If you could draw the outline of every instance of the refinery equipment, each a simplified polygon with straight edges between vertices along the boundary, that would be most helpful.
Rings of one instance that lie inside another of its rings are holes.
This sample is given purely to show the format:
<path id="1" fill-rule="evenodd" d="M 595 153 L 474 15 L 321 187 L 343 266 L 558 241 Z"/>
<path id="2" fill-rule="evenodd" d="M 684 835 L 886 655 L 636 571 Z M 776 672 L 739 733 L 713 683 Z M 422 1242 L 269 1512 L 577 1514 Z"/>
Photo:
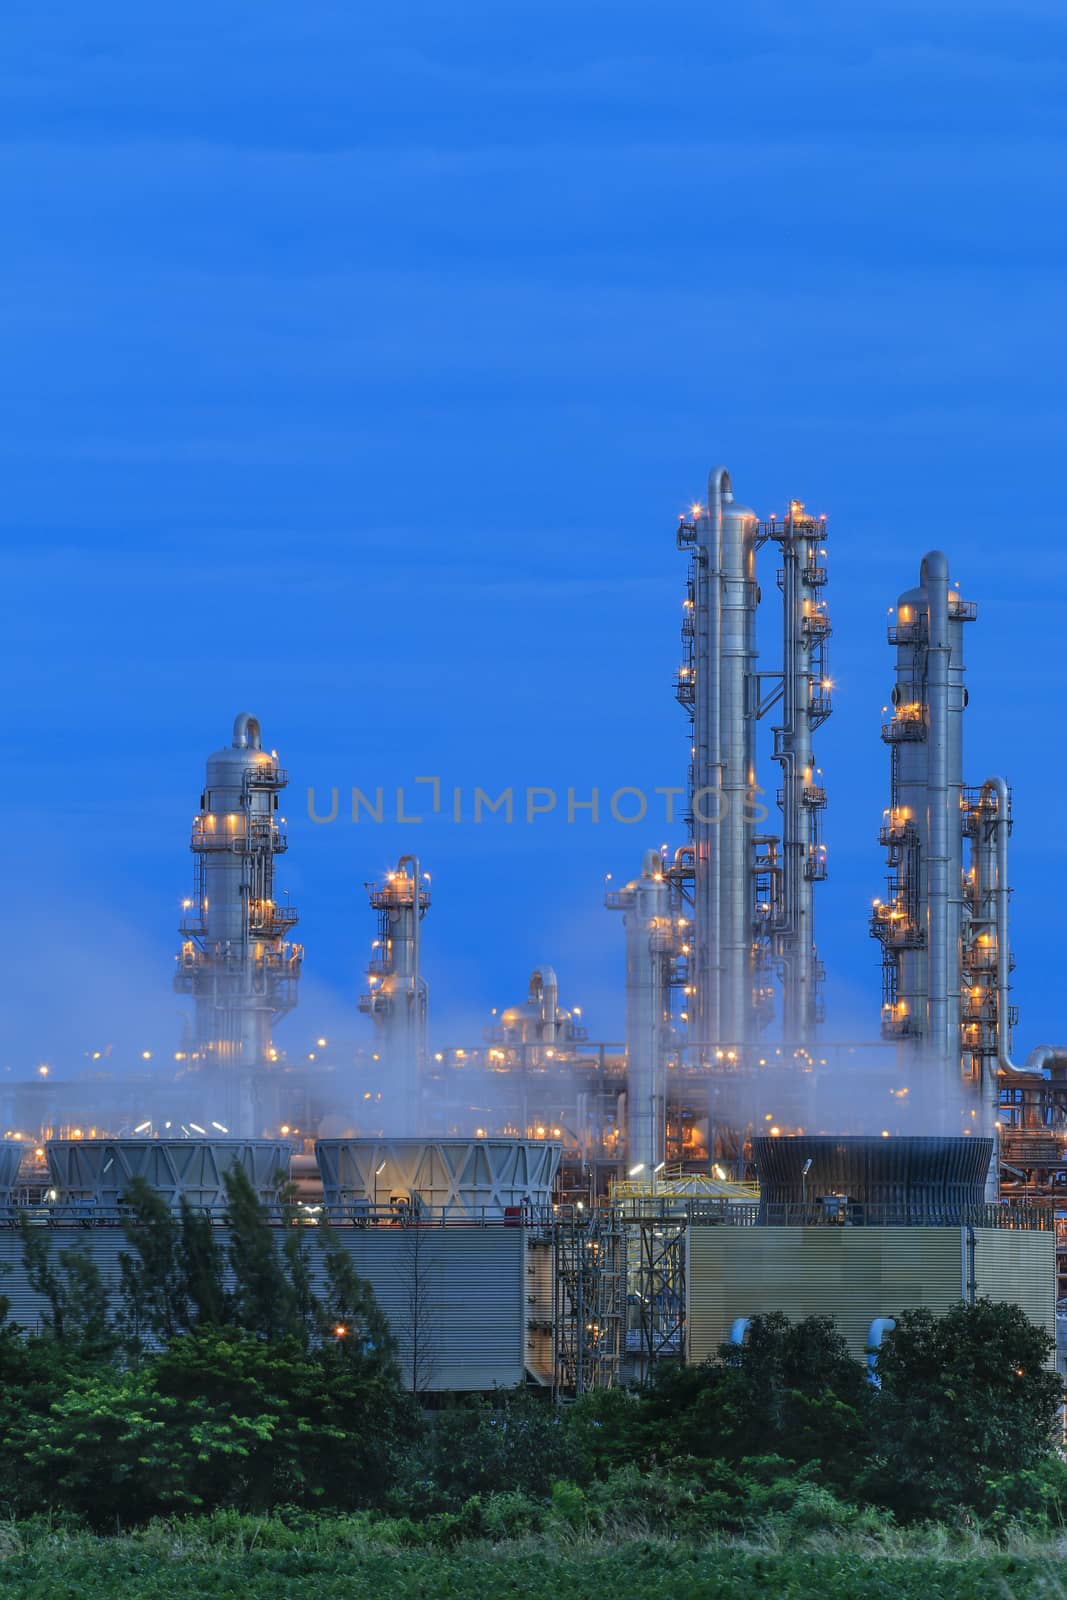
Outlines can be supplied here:
<path id="1" fill-rule="evenodd" d="M 357 1212 L 371 1208 L 388 1207 L 456 1219 L 480 1220 L 517 1214 L 517 1207 L 545 1213 L 550 1206 L 561 1153 L 559 1144 L 517 1139 L 428 1139 L 380 1139 L 318 1140 L 315 1146 L 326 1208 Z"/>
<path id="2" fill-rule="evenodd" d="M 777 1311 L 795 1320 L 817 1311 L 831 1316 L 855 1357 L 863 1359 L 902 1310 L 923 1307 L 939 1315 L 961 1300 L 973 1303 L 980 1298 L 1017 1304 L 1036 1323 L 1053 1333 L 1055 1236 L 1048 1206 L 990 1204 L 984 1196 L 994 1140 L 980 1137 L 852 1138 L 761 1137 L 752 1141 L 761 1199 L 748 1222 L 731 1208 L 715 1227 L 701 1226 L 693 1215 L 686 1231 L 685 1274 L 686 1359 L 695 1363 L 712 1356 L 724 1341 L 741 1342 L 751 1317 Z"/>
<path id="3" fill-rule="evenodd" d="M 235 718 L 232 743 L 209 757 L 199 811 L 193 820 L 191 846 L 196 862 L 194 896 L 184 902 L 175 989 L 194 998 L 193 1038 L 183 1053 L 189 1068 L 210 1072 L 219 1084 L 220 1112 L 233 1133 L 251 1134 L 257 1123 L 256 1078 L 277 1058 L 272 1043 L 273 1024 L 295 1005 L 303 950 L 287 939 L 298 918 L 294 907 L 275 898 L 275 857 L 286 850 L 285 819 L 278 817 L 279 796 L 288 781 L 275 753 L 262 750 L 260 724 L 255 717 L 243 712 Z"/>
<path id="4" fill-rule="evenodd" d="M 994 1147 L 992 1138 L 931 1136 L 873 1137 L 790 1136 L 784 1137 L 756 1136 L 751 1143 L 759 1187 L 759 1220 L 763 1223 L 855 1223 L 906 1226 L 974 1223 L 985 1217 L 986 1185 Z"/>
<path id="5" fill-rule="evenodd" d="M 1012 1122 L 1035 1131 L 1057 1117 L 1051 1085 L 1067 1069 L 1067 1052 L 1041 1045 L 1020 1068 L 1010 1055 L 1017 1010 L 1010 1002 L 1010 971 L 1008 840 L 1011 828 L 1011 798 L 1005 779 L 993 776 L 976 789 L 964 785 L 962 727 L 968 692 L 964 689 L 963 626 L 977 617 L 976 603 L 964 600 L 950 580 L 947 558 L 936 550 L 923 557 L 918 586 L 901 594 L 887 632 L 896 653 L 896 679 L 882 735 L 891 752 L 890 797 L 881 832 L 889 869 L 886 897 L 875 901 L 870 925 L 883 950 L 883 1034 L 939 1078 L 948 1104 L 953 1084 L 962 1081 L 983 1133 L 994 1133 L 1003 1101 Z"/>
<path id="6" fill-rule="evenodd" d="M 552 1060 L 556 1046 L 587 1038 L 587 1031 L 576 1019 L 580 1014 L 561 1009 L 558 1002 L 558 980 L 554 969 L 548 966 L 540 966 L 531 974 L 526 1002 L 503 1010 L 497 1023 L 487 1030 L 486 1039 L 493 1043 L 534 1047 L 528 1059 L 530 1065 L 540 1064 Z"/>
<path id="7" fill-rule="evenodd" d="M 421 949 L 421 925 L 430 904 L 430 874 L 421 872 L 417 857 L 401 856 L 395 869 L 387 873 L 381 883 L 367 885 L 371 907 L 378 914 L 378 930 L 367 972 L 368 989 L 359 997 L 359 1010 L 372 1018 L 380 1037 L 380 1053 L 388 1073 L 391 1100 L 401 1107 L 407 1131 L 420 1131 L 422 1074 L 425 1061 L 428 1008 L 428 986 L 422 974 Z"/>
<path id="8" fill-rule="evenodd" d="M 641 876 L 621 889 L 605 891 L 605 906 L 622 912 L 626 942 L 626 1028 L 627 1050 L 626 1102 L 626 1162 L 629 1171 L 651 1173 L 663 1161 L 666 1147 L 666 1058 L 672 1044 L 671 993 L 679 945 L 669 886 L 660 853 L 652 849 L 645 854 Z"/>
<path id="9" fill-rule="evenodd" d="M 555 970 L 543 965 L 532 972 L 525 1001 L 493 1012 L 482 1042 L 441 1047 L 427 1062 L 428 1097 L 426 1102 L 434 1133 L 557 1141 L 563 1146 L 563 1189 L 570 1194 L 604 1193 L 622 1158 L 624 1143 L 620 1130 L 625 1114 L 625 1055 L 621 1043 L 591 1042 L 579 1008 L 561 1006 Z"/>
<path id="10" fill-rule="evenodd" d="M 819 820 L 826 796 L 814 758 L 812 734 L 831 712 L 825 648 L 831 628 L 826 600 L 825 519 L 810 516 L 799 501 L 791 501 L 786 518 L 762 521 L 735 500 L 727 470 L 716 467 L 709 476 L 708 501 L 679 522 L 678 545 L 692 554 L 683 613 L 683 659 L 676 682 L 677 697 L 689 713 L 692 729 L 688 793 L 691 848 L 678 854 L 668 872 L 677 905 L 692 902 L 686 1012 L 691 1048 L 707 1060 L 749 1065 L 753 1046 L 770 1019 L 773 1006 L 772 974 L 780 979 L 783 1039 L 799 1046 L 813 1041 L 820 1016 L 819 985 L 822 974 L 815 949 L 813 885 L 827 873 Z M 756 614 L 762 595 L 757 579 L 757 551 L 768 541 L 782 550 L 777 582 L 782 599 L 782 670 L 757 670 Z M 772 758 L 781 765 L 781 837 L 759 833 L 756 826 L 768 816 L 758 781 L 757 724 L 778 707 Z"/>
<path id="11" fill-rule="evenodd" d="M 0 1143 L 0 1206 L 6 1205 L 9 1201 L 17 1183 L 23 1152 L 20 1143 Z"/>
<path id="12" fill-rule="evenodd" d="M 887 897 L 875 903 L 871 928 L 883 947 L 883 1033 L 916 1047 L 937 1072 L 954 1071 L 960 1058 L 961 993 L 960 952 L 963 914 L 963 755 L 962 724 L 965 705 L 963 625 L 975 618 L 977 608 L 950 585 L 947 557 L 935 550 L 922 559 L 919 586 L 902 594 L 887 633 L 897 652 L 891 714 L 881 730 L 891 753 L 890 805 L 884 816 L 881 840 L 886 847 L 889 869 Z"/>
<path id="13" fill-rule="evenodd" d="M 243 1169 L 262 1202 L 275 1202 L 288 1176 L 292 1146 L 283 1141 L 215 1138 L 145 1138 L 109 1139 L 51 1139 L 45 1144 L 51 1186 L 48 1198 L 59 1205 L 114 1209 L 122 1204 L 132 1180 L 140 1179 L 176 1209 L 183 1200 L 198 1209 L 220 1209 L 226 1204 L 225 1173 L 238 1166 Z"/>

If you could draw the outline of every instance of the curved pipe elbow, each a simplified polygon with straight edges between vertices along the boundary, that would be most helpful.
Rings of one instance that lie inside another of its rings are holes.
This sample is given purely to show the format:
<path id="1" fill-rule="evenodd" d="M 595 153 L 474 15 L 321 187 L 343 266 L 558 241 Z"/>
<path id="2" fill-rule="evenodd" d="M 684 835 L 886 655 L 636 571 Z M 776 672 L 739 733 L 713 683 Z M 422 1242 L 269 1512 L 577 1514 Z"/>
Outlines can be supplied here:
<path id="1" fill-rule="evenodd" d="M 261 731 L 259 719 L 252 714 L 243 712 L 236 716 L 233 728 L 233 747 L 239 749 L 250 748 L 257 751 L 261 748 Z"/>
<path id="2" fill-rule="evenodd" d="M 1039 1075 L 1045 1078 L 1067 1074 L 1067 1047 L 1043 1044 L 1035 1047 L 1027 1056 L 1025 1066 L 1028 1074 Z"/>

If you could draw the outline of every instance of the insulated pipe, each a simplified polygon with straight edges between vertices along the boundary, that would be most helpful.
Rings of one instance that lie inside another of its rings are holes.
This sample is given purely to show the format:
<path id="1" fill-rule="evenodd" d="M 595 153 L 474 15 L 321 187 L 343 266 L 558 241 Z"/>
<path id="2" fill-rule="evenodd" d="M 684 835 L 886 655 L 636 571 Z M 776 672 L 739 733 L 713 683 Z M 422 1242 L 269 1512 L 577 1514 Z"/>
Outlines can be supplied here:
<path id="1" fill-rule="evenodd" d="M 1000 1073 L 1014 1081 L 1035 1084 L 1048 1079 L 1049 1056 L 1067 1056 L 1067 1052 L 1056 1047 L 1040 1046 L 1029 1056 L 1025 1067 L 1018 1066 L 1011 1060 L 1008 1022 L 1011 972 L 1009 920 L 1008 832 L 1009 806 L 1008 785 L 1002 776 L 985 779 L 981 792 L 982 801 L 989 793 L 996 796 L 996 814 L 993 824 L 996 842 L 996 875 L 994 891 L 996 905 L 997 971 L 997 1066 Z"/>
<path id="2" fill-rule="evenodd" d="M 887 964 L 894 969 L 893 987 L 899 1018 L 907 1019 L 907 1049 L 913 1049 L 917 1040 L 929 1036 L 928 1007 L 929 984 L 926 917 L 929 808 L 927 804 L 928 754 L 924 711 L 923 739 L 913 737 L 916 711 L 926 703 L 926 647 L 928 595 L 924 586 L 903 592 L 897 602 L 895 627 L 897 636 L 896 674 L 892 695 L 894 718 L 890 727 L 900 734 L 893 741 L 890 823 L 902 829 L 901 848 L 890 853 L 892 900 L 901 927 L 921 936 L 887 950 Z"/>
<path id="3" fill-rule="evenodd" d="M 541 1031 L 542 1042 L 554 1043 L 557 1037 L 558 1001 L 558 982 L 554 969 L 547 965 L 534 970 L 531 976 L 529 988 L 529 1000 L 540 1009 L 542 1026 Z"/>
<path id="4" fill-rule="evenodd" d="M 699 1044 L 714 1044 L 720 1033 L 721 897 L 722 746 L 721 696 L 723 497 L 731 494 L 729 473 L 719 466 L 709 473 L 706 514 L 698 520 L 695 609 L 696 635 L 691 805 L 694 849 L 694 1031 Z"/>
<path id="5" fill-rule="evenodd" d="M 754 782 L 754 719 L 751 714 L 751 677 L 754 651 L 753 632 L 755 603 L 754 540 L 758 525 L 752 512 L 734 502 L 732 494 L 724 485 L 722 500 L 722 674 L 721 686 L 722 782 L 723 818 L 717 831 L 722 858 L 720 872 L 721 1007 L 718 1038 L 709 1043 L 742 1044 L 751 1038 L 753 1030 L 753 827 L 750 789 Z"/>
<path id="6" fill-rule="evenodd" d="M 257 751 L 261 748 L 261 734 L 260 723 L 254 715 L 247 713 L 239 713 L 235 719 L 233 733 L 233 747 L 239 749 L 250 748 Z"/>
<path id="7" fill-rule="evenodd" d="M 928 1043 L 937 1065 L 947 1067 L 958 1059 L 958 1038 L 949 1038 L 950 1007 L 949 1002 L 950 973 L 954 968 L 950 943 L 949 880 L 948 694 L 951 645 L 948 614 L 948 562 L 942 551 L 929 552 L 922 562 L 921 577 L 928 593 L 927 708 L 928 746 L 927 806 L 929 848 L 927 866 L 929 982 L 928 1010 L 929 1026 Z"/>
<path id="8" fill-rule="evenodd" d="M 673 944 L 670 892 L 658 850 L 645 851 L 641 877 L 607 898 L 610 908 L 623 910 L 626 941 L 626 1011 L 627 1079 L 626 1110 L 627 1168 L 643 1167 L 654 1174 L 665 1155 L 663 1059 L 668 1025 L 669 969 Z"/>
<path id="9" fill-rule="evenodd" d="M 775 728 L 776 756 L 782 766 L 782 853 L 784 914 L 778 944 L 782 960 L 783 994 L 783 1036 L 789 1043 L 809 1043 L 815 1034 L 814 883 L 810 868 L 815 866 L 817 833 L 814 807 L 805 803 L 805 789 L 815 783 L 812 732 L 813 647 L 804 620 L 817 617 L 818 589 L 808 581 L 807 573 L 817 565 L 816 551 L 819 527 L 792 502 L 782 543 L 783 641 L 783 708 L 781 725 Z"/>

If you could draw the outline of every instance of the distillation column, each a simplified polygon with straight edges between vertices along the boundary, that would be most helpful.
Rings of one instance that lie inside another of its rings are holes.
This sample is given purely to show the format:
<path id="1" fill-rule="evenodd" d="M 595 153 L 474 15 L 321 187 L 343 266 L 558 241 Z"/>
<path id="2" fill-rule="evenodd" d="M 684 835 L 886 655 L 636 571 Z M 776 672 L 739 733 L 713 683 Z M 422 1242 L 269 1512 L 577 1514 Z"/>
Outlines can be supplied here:
<path id="1" fill-rule="evenodd" d="M 809 516 L 799 501 L 792 501 L 783 526 L 772 521 L 769 536 L 782 546 L 782 566 L 778 577 L 783 599 L 783 663 L 780 722 L 774 727 L 774 758 L 782 767 L 781 811 L 782 815 L 780 903 L 773 908 L 774 945 L 782 968 L 782 1037 L 790 1044 L 809 1044 L 814 1038 L 821 1016 L 820 985 L 822 973 L 815 944 L 814 885 L 826 877 L 826 857 L 820 824 L 827 793 L 815 766 L 812 735 L 831 713 L 830 690 L 826 652 L 831 623 L 822 593 L 828 576 L 824 562 L 825 518 Z"/>
<path id="2" fill-rule="evenodd" d="M 694 992 L 689 1008 L 691 1037 L 702 1050 L 750 1041 L 756 1032 L 755 990 L 754 799 L 756 756 L 755 612 L 758 601 L 754 559 L 761 532 L 755 514 L 735 501 L 727 471 L 716 467 L 709 476 L 707 507 L 693 507 L 691 521 L 681 520 L 677 543 L 692 552 L 683 634 L 685 655 L 675 687 L 679 701 L 689 710 L 692 726 L 689 792 L 693 866 L 693 952 L 689 971 Z"/>
<path id="3" fill-rule="evenodd" d="M 961 626 L 975 617 L 978 609 L 950 588 L 947 558 L 933 551 L 922 560 L 919 586 L 902 594 L 887 636 L 897 649 L 896 680 L 892 694 L 893 713 L 881 732 L 891 752 L 891 803 L 884 816 L 880 839 L 887 847 L 888 899 L 875 902 L 871 931 L 883 945 L 883 1033 L 945 1072 L 959 1073 L 962 977 L 961 950 L 963 901 L 962 716 L 966 702 Z"/>
<path id="4" fill-rule="evenodd" d="M 421 924 L 430 904 L 429 874 L 421 873 L 417 857 L 403 856 L 380 884 L 367 884 L 371 908 L 378 913 L 378 933 L 368 967 L 368 989 L 357 1001 L 360 1012 L 371 1017 L 381 1034 L 381 1053 L 389 1075 L 386 1114 L 397 1130 L 412 1134 L 421 1132 L 421 1077 L 425 1059 L 429 988 L 421 972 Z"/>
<path id="5" fill-rule="evenodd" d="M 1003 776 L 987 778 L 978 791 L 964 791 L 963 827 L 970 842 L 970 866 L 964 881 L 962 1050 L 964 1071 L 980 1091 L 988 1131 L 1000 1124 L 1000 1087 L 1010 1090 L 1017 1130 L 1040 1131 L 1044 1125 L 1050 1079 L 1062 1082 L 1067 1072 L 1067 1047 L 1040 1045 L 1031 1051 L 1021 1067 L 1012 1058 L 1013 1032 L 1019 1016 L 1010 999 L 1013 964 L 1009 926 L 1010 884 L 1008 866 L 1008 844 L 1012 827 L 1011 793 Z"/>
<path id="6" fill-rule="evenodd" d="M 605 892 L 606 908 L 622 911 L 626 942 L 626 1008 L 627 1084 L 626 1107 L 627 1168 L 634 1174 L 640 1169 L 650 1176 L 665 1159 L 665 1059 L 671 1037 L 670 998 L 675 939 L 669 887 L 658 850 L 646 851 L 641 876 L 620 890 Z"/>
<path id="7" fill-rule="evenodd" d="M 190 1066 L 257 1072 L 274 1061 L 272 1025 L 295 1005 L 303 950 L 286 938 L 298 920 L 295 908 L 275 900 L 274 861 L 287 847 L 283 818 L 277 818 L 280 791 L 287 785 L 287 774 L 279 767 L 277 753 L 262 750 L 259 720 L 247 713 L 235 719 L 232 744 L 209 757 L 199 813 L 194 817 L 191 844 L 196 863 L 194 895 L 183 903 L 182 942 L 174 983 L 177 992 L 194 996 L 195 1008 Z M 251 1094 L 238 1097 L 238 1111 L 229 1110 L 233 1133 L 253 1133 Z"/>

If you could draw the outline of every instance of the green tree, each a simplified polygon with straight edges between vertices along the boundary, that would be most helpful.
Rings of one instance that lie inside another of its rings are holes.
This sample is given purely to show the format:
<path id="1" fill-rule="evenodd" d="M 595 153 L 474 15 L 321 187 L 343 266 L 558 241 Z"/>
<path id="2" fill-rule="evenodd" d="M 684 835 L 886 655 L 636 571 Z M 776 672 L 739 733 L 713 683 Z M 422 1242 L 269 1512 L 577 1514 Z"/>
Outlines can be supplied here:
<path id="1" fill-rule="evenodd" d="M 51 1406 L 62 1398 L 75 1380 L 90 1369 L 77 1347 L 51 1337 L 26 1336 L 19 1327 L 7 1326 L 0 1330 L 0 1487 L 4 1508 L 9 1515 L 25 1514 L 36 1509 L 35 1498 L 25 1468 L 25 1430 L 33 1420 L 48 1416 Z"/>
<path id="2" fill-rule="evenodd" d="M 131 1250 L 119 1254 L 121 1303 L 118 1320 L 129 1352 L 137 1356 L 150 1342 L 165 1343 L 190 1326 L 191 1312 L 182 1260 L 182 1230 L 167 1200 L 141 1177 L 135 1177 L 126 1188 L 125 1203 L 129 1213 L 122 1226 Z"/>
<path id="3" fill-rule="evenodd" d="M 241 1327 L 269 1340 L 293 1337 L 300 1332 L 300 1315 L 297 1299 L 276 1244 L 276 1232 L 244 1169 L 234 1165 L 223 1175 L 227 1199 L 225 1216 L 229 1232 L 228 1256 L 234 1279 L 233 1299 L 234 1317 Z"/>
<path id="4" fill-rule="evenodd" d="M 44 1299 L 46 1306 L 41 1315 L 42 1326 L 48 1337 L 74 1345 L 89 1359 L 107 1359 L 114 1351 L 118 1341 L 111 1321 L 109 1291 L 98 1266 L 87 1248 L 79 1246 L 60 1250 L 53 1261 L 50 1231 L 30 1222 L 24 1213 L 20 1217 L 25 1271 L 29 1287 Z"/>
<path id="5" fill-rule="evenodd" d="M 437 1413 L 425 1434 L 414 1493 L 424 1495 L 428 1508 L 458 1510 L 470 1496 L 505 1489 L 536 1497 L 547 1497 L 554 1481 L 582 1477 L 583 1461 L 581 1441 L 569 1425 L 569 1418 L 546 1400 L 518 1391 L 495 1397 L 492 1402 L 474 1401 Z"/>
<path id="6" fill-rule="evenodd" d="M 318 1228 L 318 1242 L 323 1255 L 324 1293 L 319 1302 L 320 1334 L 324 1342 L 336 1341 L 349 1358 L 357 1354 L 390 1365 L 395 1359 L 396 1343 L 387 1319 L 379 1305 L 369 1282 L 360 1276 L 337 1231 L 325 1221 Z"/>
<path id="7" fill-rule="evenodd" d="M 220 1326 L 232 1320 L 232 1307 L 224 1286 L 224 1256 L 210 1215 L 193 1208 L 183 1195 L 179 1207 L 180 1229 L 180 1262 L 185 1291 L 189 1302 L 190 1326 L 207 1325 Z"/>
<path id="8" fill-rule="evenodd" d="M 414 1406 L 402 1389 L 394 1367 L 372 1355 L 363 1358 L 352 1346 L 341 1350 L 336 1343 L 309 1355 L 295 1338 L 268 1341 L 245 1330 L 204 1328 L 173 1342 L 152 1365 L 153 1382 L 160 1394 L 194 1409 L 204 1424 L 221 1431 L 233 1421 L 254 1434 L 239 1461 L 215 1455 L 197 1468 L 197 1486 L 206 1503 L 260 1511 L 280 1502 L 354 1507 L 375 1502 L 391 1487 L 399 1465 L 400 1450 L 418 1426 Z"/>
<path id="9" fill-rule="evenodd" d="M 608 1437 L 596 1447 L 601 1457 L 620 1465 L 626 1454 L 647 1466 L 677 1462 L 739 1461 L 772 1454 L 798 1464 L 817 1462 L 830 1483 L 848 1483 L 867 1459 L 870 1392 L 863 1367 L 851 1355 L 830 1318 L 812 1317 L 793 1323 L 781 1312 L 752 1318 L 742 1345 L 721 1345 L 717 1358 L 700 1366 L 658 1366 L 649 1387 L 639 1394 L 634 1412 L 621 1407 L 607 1415 Z"/>
<path id="10" fill-rule="evenodd" d="M 877 1369 L 880 1382 L 876 1408 L 876 1458 L 866 1481 L 869 1492 L 904 1516 L 933 1516 L 959 1505 L 982 1507 L 990 1501 L 990 1480 L 1035 1468 L 1051 1453 L 1064 1391 L 1060 1377 L 1046 1365 L 1055 1352 L 1055 1339 L 1029 1321 L 1020 1307 L 981 1299 L 970 1305 L 961 1302 L 940 1318 L 924 1308 L 903 1312 L 879 1351 Z"/>

